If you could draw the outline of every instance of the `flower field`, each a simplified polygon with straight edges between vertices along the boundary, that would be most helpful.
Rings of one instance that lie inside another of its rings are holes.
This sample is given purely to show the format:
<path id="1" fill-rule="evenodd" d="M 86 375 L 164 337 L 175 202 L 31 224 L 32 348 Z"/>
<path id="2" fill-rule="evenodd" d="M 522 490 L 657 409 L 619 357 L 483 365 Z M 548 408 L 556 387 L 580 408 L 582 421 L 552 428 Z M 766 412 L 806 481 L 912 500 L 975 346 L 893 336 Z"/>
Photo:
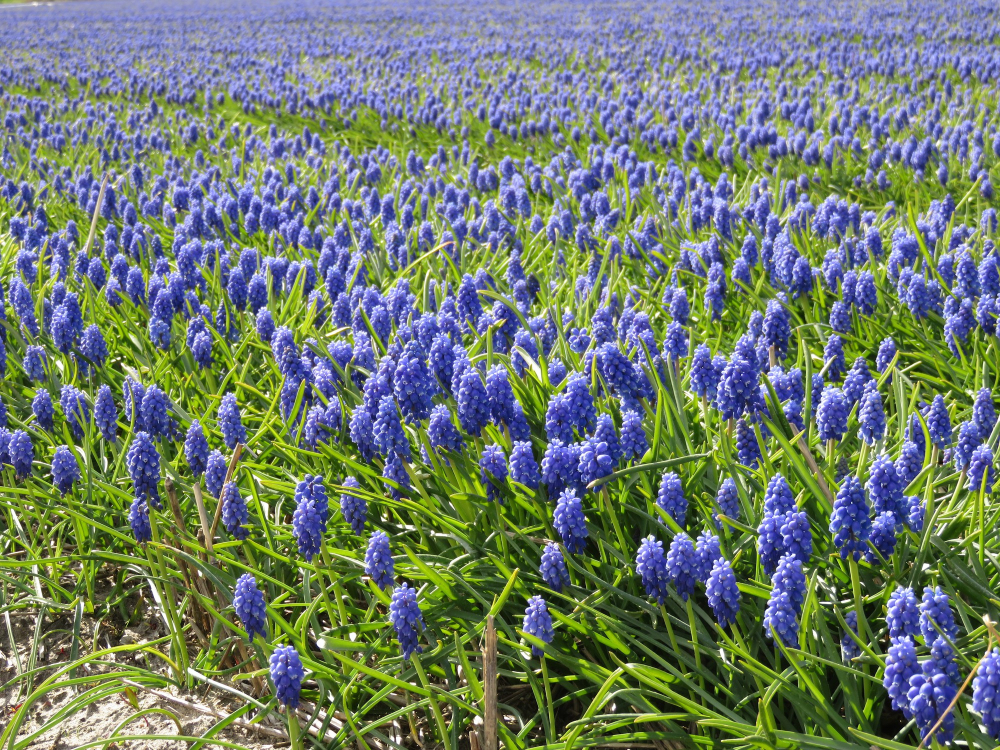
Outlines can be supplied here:
<path id="1" fill-rule="evenodd" d="M 1000 24 L 993 4 L 908 0 L 749 5 L 735 2 L 405 4 L 208 0 L 176 3 L 74 2 L 0 8 L 0 646 L 1 744 L 8 750 L 48 747 L 62 723 L 113 699 L 132 707 L 115 731 L 75 747 L 244 747 L 254 736 L 298 748 L 814 748 L 996 747 L 1000 738 L 1000 506 L 995 505 L 1000 291 L 996 180 L 1000 179 Z M 209 728 L 190 735 L 174 712 L 211 694 L 228 700 Z M 150 731 L 150 717 L 172 720 L 168 734 Z"/>

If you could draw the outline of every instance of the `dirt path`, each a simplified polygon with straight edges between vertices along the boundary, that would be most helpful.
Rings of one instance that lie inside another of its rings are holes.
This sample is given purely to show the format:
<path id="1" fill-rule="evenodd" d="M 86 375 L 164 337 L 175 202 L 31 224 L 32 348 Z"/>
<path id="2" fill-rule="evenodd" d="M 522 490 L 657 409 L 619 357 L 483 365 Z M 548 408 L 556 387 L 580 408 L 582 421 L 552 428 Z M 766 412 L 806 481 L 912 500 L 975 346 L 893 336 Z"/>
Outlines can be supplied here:
<path id="1" fill-rule="evenodd" d="M 68 750 L 118 735 L 153 735 L 199 737 L 242 704 L 236 698 L 209 687 L 184 693 L 167 689 L 153 690 L 116 680 L 55 688 L 36 700 L 18 731 L 18 741 L 31 740 L 24 748 L 34 750 Z M 11 721 L 27 697 L 29 667 L 35 638 L 37 614 L 18 613 L 0 616 L 0 685 L 9 685 L 0 694 L 0 729 Z M 35 668 L 41 670 L 31 682 L 34 691 L 70 658 L 72 639 L 72 619 L 62 618 L 46 624 L 35 654 Z M 81 627 L 81 642 L 93 644 L 96 627 L 98 648 L 145 643 L 160 636 L 155 623 L 148 623 L 116 633 L 84 618 Z M 259 728 L 227 727 L 212 736 L 252 750 L 261 750 L 285 744 L 283 726 L 276 720 Z M 192 747 L 187 741 L 145 739 L 108 743 L 107 748 L 138 750 L 171 750 Z M 150 670 L 159 666 L 143 652 L 113 654 L 107 660 L 126 666 L 140 665 Z M 113 665 L 86 665 L 77 676 L 98 675 L 114 670 Z M 68 711 L 64 718 L 38 736 L 32 737 L 63 711 Z M 214 744 L 209 739 L 202 748 Z M 153 709 L 131 720 L 136 714 Z"/>

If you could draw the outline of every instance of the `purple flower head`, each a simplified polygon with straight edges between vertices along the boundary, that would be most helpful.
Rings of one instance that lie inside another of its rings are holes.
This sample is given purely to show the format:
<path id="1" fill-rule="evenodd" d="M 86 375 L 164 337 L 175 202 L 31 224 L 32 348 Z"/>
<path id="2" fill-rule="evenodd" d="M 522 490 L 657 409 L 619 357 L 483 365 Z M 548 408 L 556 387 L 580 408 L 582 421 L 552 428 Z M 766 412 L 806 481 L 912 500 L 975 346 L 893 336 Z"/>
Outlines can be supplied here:
<path id="1" fill-rule="evenodd" d="M 952 429 L 947 407 L 942 396 L 938 393 L 924 416 L 931 442 L 942 450 L 950 444 L 952 439 Z"/>
<path id="2" fill-rule="evenodd" d="M 776 587 L 772 592 L 766 608 L 763 622 L 766 635 L 770 638 L 775 638 L 785 646 L 791 648 L 798 648 L 799 643 L 797 615 L 789 593 Z"/>
<path id="3" fill-rule="evenodd" d="M 973 420 L 979 428 L 981 436 L 985 439 L 992 433 L 995 424 L 997 420 L 997 414 L 993 404 L 991 391 L 987 388 L 983 388 L 978 391 L 973 407 Z"/>
<path id="4" fill-rule="evenodd" d="M 409 587 L 406 582 L 393 591 L 389 611 L 389 618 L 395 630 L 404 661 L 408 661 L 412 653 L 419 653 L 423 650 L 418 643 L 419 633 L 424 627 L 423 617 L 417 599 L 417 590 Z"/>
<path id="5" fill-rule="evenodd" d="M 641 458 L 649 448 L 647 437 L 642 424 L 642 416 L 635 410 L 626 410 L 622 416 L 622 425 L 620 443 L 622 457 L 627 460 L 634 457 Z"/>
<path id="6" fill-rule="evenodd" d="M 879 565 L 879 554 L 884 560 L 889 560 L 894 552 L 896 544 L 896 516 L 892 513 L 887 511 L 878 514 L 872 523 L 870 537 L 871 547 L 865 551 L 865 558 L 870 565 Z"/>
<path id="7" fill-rule="evenodd" d="M 890 596 L 887 606 L 886 622 L 889 632 L 890 641 L 895 642 L 905 637 L 915 637 L 920 634 L 920 607 L 912 588 L 898 587 Z"/>
<path id="8" fill-rule="evenodd" d="M 683 492 L 683 486 L 679 476 L 674 472 L 667 470 L 662 476 L 656 500 L 656 504 L 672 518 L 678 525 L 683 527 L 686 518 L 688 503 Z"/>
<path id="9" fill-rule="evenodd" d="M 343 486 L 349 489 L 340 496 L 340 505 L 342 514 L 356 536 L 362 536 L 367 517 L 367 503 L 365 499 L 352 493 L 350 489 L 360 489 L 360 484 L 354 476 L 349 476 L 344 479 Z"/>
<path id="10" fill-rule="evenodd" d="M 547 644 L 553 640 L 554 636 L 551 617 L 544 599 L 540 596 L 533 596 L 528 601 L 523 628 L 524 632 L 538 639 Z M 533 656 L 542 657 L 545 653 L 538 647 L 533 645 L 531 649 Z"/>
<path id="11" fill-rule="evenodd" d="M 830 533 L 834 535 L 834 542 L 843 557 L 853 556 L 857 561 L 866 548 L 871 531 L 871 524 L 868 499 L 865 491 L 856 477 L 852 475 L 845 478 L 835 500 L 830 524 Z"/>
<path id="12" fill-rule="evenodd" d="M 129 511 L 128 518 L 130 526 L 137 543 L 144 544 L 152 539 L 152 535 L 151 526 L 148 514 L 148 509 L 146 501 L 139 498 L 134 498 Z"/>
<path id="13" fill-rule="evenodd" d="M 211 495 L 217 498 L 220 496 L 228 471 L 228 466 L 226 460 L 218 450 L 213 450 L 209 455 L 206 463 L 205 474 L 205 479 L 206 487 Z"/>
<path id="14" fill-rule="evenodd" d="M 505 484 L 508 472 L 507 460 L 502 447 L 495 444 L 485 446 L 479 462 L 480 468 L 480 479 L 486 489 L 487 500 L 491 502 L 503 502 L 503 497 L 499 486 Z"/>
<path id="15" fill-rule="evenodd" d="M 705 583 L 714 563 L 721 555 L 720 537 L 710 532 L 706 531 L 699 534 L 696 544 L 696 549 L 698 564 L 698 572 L 697 577 L 700 582 Z"/>
<path id="16" fill-rule="evenodd" d="M 560 536 L 566 549 L 573 554 L 581 554 L 585 549 L 589 532 L 587 528 L 581 501 L 573 489 L 567 489 L 562 491 L 558 499 L 553 515 L 553 525 Z"/>
<path id="17" fill-rule="evenodd" d="M 155 508 L 159 509 L 160 503 L 158 492 L 158 484 L 160 480 L 160 456 L 152 439 L 148 433 L 141 431 L 136 433 L 126 457 L 126 463 L 133 485 L 135 497 L 146 501 Z"/>
<path id="18" fill-rule="evenodd" d="M 457 397 L 458 413 L 459 420 L 463 430 L 471 435 L 479 435 L 490 419 L 490 410 L 487 392 L 480 375 L 476 369 L 471 368 L 462 375 Z"/>
<path id="19" fill-rule="evenodd" d="M 247 441 L 247 435 L 235 395 L 228 392 L 221 401 L 218 411 L 217 421 L 227 447 L 231 450 L 235 449 L 236 445 Z"/>
<path id="20" fill-rule="evenodd" d="M 682 532 L 676 535 L 672 541 L 668 550 L 666 561 L 667 571 L 670 581 L 674 584 L 679 596 L 686 601 L 694 592 L 695 584 L 699 576 L 701 565 L 694 544 L 688 535 Z"/>
<path id="21" fill-rule="evenodd" d="M 275 687 L 275 694 L 280 704 L 290 709 L 298 708 L 300 697 L 301 685 L 304 675 L 304 670 L 299 656 L 294 646 L 278 646 L 270 656 L 269 665 L 271 679 Z"/>
<path id="22" fill-rule="evenodd" d="M 512 446 L 509 461 L 510 476 L 511 480 L 531 489 L 537 489 L 541 477 L 538 465 L 534 458 L 530 442 L 526 441 L 515 441 Z"/>
<path id="23" fill-rule="evenodd" d="M 224 485 L 219 499 L 222 507 L 221 520 L 228 533 L 235 539 L 241 541 L 249 537 L 249 531 L 246 527 L 249 521 L 249 515 L 246 503 L 242 497 L 234 481 L 229 481 Z"/>
<path id="24" fill-rule="evenodd" d="M 103 439 L 114 444 L 117 440 L 117 424 L 118 414 L 111 389 L 106 383 L 99 387 L 97 396 L 94 405 L 94 418 Z"/>
<path id="25" fill-rule="evenodd" d="M 670 578 L 667 568 L 666 557 L 663 550 L 662 542 L 656 540 L 653 536 L 649 536 L 640 543 L 636 559 L 636 569 L 648 597 L 655 598 L 659 604 L 663 603 L 668 595 L 668 585 Z"/>
<path id="26" fill-rule="evenodd" d="M 888 368 L 897 353 L 897 348 L 894 340 L 890 337 L 886 337 L 880 344 L 876 358 L 876 368 L 879 373 L 884 373 Z"/>
<path id="27" fill-rule="evenodd" d="M 846 615 L 845 620 L 849 630 L 845 630 L 841 640 L 841 646 L 842 660 L 846 663 L 850 663 L 853 659 L 857 658 L 861 655 L 861 651 L 860 647 L 851 634 L 857 635 L 858 631 L 857 612 L 853 610 Z"/>
<path id="28" fill-rule="evenodd" d="M 539 572 L 544 582 L 556 592 L 561 592 L 565 586 L 570 585 L 570 578 L 562 552 L 558 545 L 548 542 L 545 547 L 542 554 Z"/>
<path id="29" fill-rule="evenodd" d="M 924 662 L 921 671 L 913 675 L 910 679 L 907 697 L 909 704 L 909 711 L 920 731 L 921 737 L 929 742 L 933 739 L 941 745 L 951 744 L 954 728 L 954 711 L 950 707 L 957 690 L 951 679 L 932 659 Z M 931 738 L 931 729 L 938 727 Z"/>
<path id="30" fill-rule="evenodd" d="M 881 396 L 877 388 L 876 381 L 872 378 L 866 385 L 861 400 L 858 416 L 859 426 L 858 437 L 870 446 L 873 446 L 884 438 L 886 429 L 886 419 Z"/>
<path id="31" fill-rule="evenodd" d="M 818 407 L 816 419 L 820 440 L 825 441 L 831 440 L 839 441 L 847 431 L 848 417 L 850 409 L 850 404 L 843 391 L 828 385 L 824 390 Z"/>
<path id="32" fill-rule="evenodd" d="M 957 469 L 961 470 L 968 469 L 970 460 L 973 452 L 980 444 L 981 438 L 978 426 L 974 421 L 967 421 L 959 425 L 958 434 L 955 446 L 952 452 L 952 459 Z"/>
<path id="33" fill-rule="evenodd" d="M 982 718 L 982 723 L 986 730 L 988 735 L 995 739 L 1000 738 L 1000 649 L 995 648 L 984 656 L 978 667 L 972 684 L 973 692 L 973 708 Z"/>
<path id="34" fill-rule="evenodd" d="M 740 594 L 735 575 L 728 560 L 721 556 L 714 561 L 705 586 L 708 602 L 719 625 L 725 627 L 735 622 L 740 606 Z"/>
<path id="35" fill-rule="evenodd" d="M 297 542 L 299 553 L 308 561 L 318 554 L 322 546 L 323 537 L 326 531 L 329 508 L 328 498 L 321 477 L 317 475 L 305 475 L 297 485 L 295 492 L 296 509 L 293 514 L 292 523 L 293 533 Z"/>
<path id="36" fill-rule="evenodd" d="M 404 430 L 395 398 L 391 395 L 384 395 L 380 401 L 377 416 L 373 426 L 374 444 L 380 455 L 387 459 L 397 456 L 409 462 L 411 455 L 409 440 Z"/>
<path id="37" fill-rule="evenodd" d="M 65 496 L 80 477 L 80 470 L 75 456 L 67 446 L 63 445 L 57 448 L 53 457 L 51 465 L 51 473 L 54 484 L 62 496 Z"/>
<path id="38" fill-rule="evenodd" d="M 34 414 L 37 425 L 43 430 L 50 432 L 54 429 L 54 409 L 49 391 L 45 389 L 39 389 L 32 401 L 32 413 Z"/>
<path id="39" fill-rule="evenodd" d="M 958 628 L 954 620 L 948 595 L 942 591 L 940 587 L 933 588 L 925 587 L 920 607 L 920 630 L 926 644 L 930 644 L 941 634 L 953 641 L 958 637 Z"/>
<path id="40" fill-rule="evenodd" d="M 996 481 L 995 477 L 994 456 L 992 451 L 988 445 L 984 444 L 977 446 L 971 456 L 969 462 L 967 488 L 972 492 L 979 492 L 981 488 L 986 494 L 990 494 Z"/>
<path id="41" fill-rule="evenodd" d="M 60 407 L 74 437 L 79 440 L 83 438 L 85 425 L 90 421 L 90 409 L 83 392 L 74 386 L 70 385 L 63 385 L 60 395 Z"/>
<path id="42" fill-rule="evenodd" d="M 382 589 L 390 588 L 393 584 L 394 564 L 391 553 L 389 539 L 385 533 L 380 531 L 374 531 L 369 540 L 365 557 L 365 571 L 371 578 L 375 585 Z"/>
<path id="43" fill-rule="evenodd" d="M 154 385 L 146 389 L 140 406 L 141 417 L 143 428 L 154 438 L 162 437 L 166 438 L 170 436 L 171 430 L 171 421 L 169 413 L 171 406 L 169 399 L 161 389 Z"/>
<path id="44" fill-rule="evenodd" d="M 257 586 L 256 578 L 250 572 L 238 577 L 234 590 L 233 604 L 237 616 L 242 622 L 247 633 L 248 639 L 252 642 L 257 634 L 266 639 L 267 632 L 266 605 L 263 594 Z"/>
<path id="45" fill-rule="evenodd" d="M 887 454 L 882 453 L 874 460 L 870 468 L 870 475 L 865 487 L 872 502 L 876 514 L 888 512 L 894 515 L 897 524 L 901 526 L 908 513 L 908 508 L 904 500 L 903 493 L 904 487 L 894 464 Z"/>
<path id="46" fill-rule="evenodd" d="M 920 668 L 915 647 L 912 638 L 908 636 L 904 636 L 894 641 L 890 646 L 886 655 L 883 683 L 891 702 L 892 708 L 902 712 L 907 719 L 912 718 L 908 696 L 910 681 L 913 676 L 919 673 Z"/>

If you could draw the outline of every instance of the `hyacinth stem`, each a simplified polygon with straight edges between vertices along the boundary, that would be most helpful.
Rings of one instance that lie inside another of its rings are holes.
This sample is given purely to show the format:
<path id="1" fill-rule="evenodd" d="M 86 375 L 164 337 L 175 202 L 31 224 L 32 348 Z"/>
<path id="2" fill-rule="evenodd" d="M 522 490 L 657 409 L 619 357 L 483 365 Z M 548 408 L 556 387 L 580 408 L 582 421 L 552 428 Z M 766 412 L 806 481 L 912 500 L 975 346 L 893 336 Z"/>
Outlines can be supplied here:
<path id="1" fill-rule="evenodd" d="M 171 633 L 171 650 L 176 661 L 172 663 L 178 685 L 185 684 L 188 670 L 188 661 L 183 632 L 176 612 L 172 588 L 166 583 L 169 579 L 162 556 L 156 514 L 151 510 L 149 516 L 153 547 L 144 545 L 150 565 L 165 583 L 164 588 L 160 588 L 154 575 L 149 576 L 149 583 L 159 601 Z"/>
<path id="2" fill-rule="evenodd" d="M 349 626 L 350 620 L 344 602 L 343 590 L 338 579 L 335 577 L 331 576 L 332 583 L 337 606 L 340 616 L 340 620 L 341 626 Z M 321 553 L 323 561 L 323 567 L 324 571 L 333 569 L 325 539 L 321 546 Z"/>
<path id="3" fill-rule="evenodd" d="M 609 494 L 608 485 L 606 484 L 601 487 L 601 495 L 603 502 L 604 509 L 611 518 L 618 540 L 621 545 L 621 549 L 627 549 L 624 535 L 621 528 L 618 516 L 611 502 Z"/>
<path id="4" fill-rule="evenodd" d="M 549 678 L 547 663 L 547 659 L 545 655 L 540 658 L 542 676 L 546 700 L 546 705 L 548 721 L 548 725 L 546 735 L 546 740 L 549 744 L 555 741 L 556 733 L 556 728 L 554 716 L 554 709 L 551 686 Z"/>
<path id="5" fill-rule="evenodd" d="M 867 642 L 871 640 L 868 626 L 863 606 L 863 598 L 861 590 L 860 574 L 857 562 L 852 555 L 848 559 L 858 626 L 858 637 Z"/>
<path id="6" fill-rule="evenodd" d="M 499 530 L 495 534 L 497 538 L 498 551 L 502 554 L 505 563 L 511 564 L 507 534 L 507 523 L 504 515 L 501 511 L 501 506 L 497 501 L 490 504 L 491 513 L 495 514 L 495 528 Z"/>
<path id="7" fill-rule="evenodd" d="M 928 475 L 924 488 L 924 502 L 925 506 L 924 519 L 924 525 L 918 550 L 914 564 L 912 580 L 915 584 L 922 569 L 923 561 L 927 552 L 931 533 L 937 516 L 943 506 L 935 507 L 933 488 L 933 475 Z M 936 465 L 937 449 L 934 445 L 931 449 L 931 465 Z M 956 494 L 961 485 L 955 489 Z"/>
<path id="8" fill-rule="evenodd" d="M 342 616 L 337 617 L 339 613 L 335 610 L 329 597 L 325 581 L 323 568 L 328 565 L 327 561 L 324 556 L 324 565 L 315 565 L 315 572 L 316 584 L 326 612 L 332 626 L 339 623 L 342 627 L 345 623 Z"/>
<path id="9" fill-rule="evenodd" d="M 985 496 L 987 487 L 988 473 L 984 471 L 982 480 L 977 495 L 976 511 L 978 515 L 979 527 L 979 563 L 981 568 L 985 568 Z"/>
<path id="10" fill-rule="evenodd" d="M 286 709 L 286 716 L 288 724 L 288 732 L 290 744 L 290 750 L 301 750 L 302 746 L 302 741 L 300 728 L 298 718 L 294 709 Z"/>
<path id="11" fill-rule="evenodd" d="M 868 466 L 868 461 L 869 447 L 867 443 L 862 440 L 859 456 L 856 473 L 859 480 L 863 480 L 864 474 Z"/>
<path id="12" fill-rule="evenodd" d="M 430 686 L 430 684 L 419 659 L 418 655 L 414 653 L 410 658 L 412 664 L 415 670 L 421 685 L 429 692 L 429 700 L 442 742 L 447 743 L 448 732 L 447 727 L 443 714 Z"/>
<path id="13" fill-rule="evenodd" d="M 82 558 L 89 554 L 90 550 L 89 527 L 85 526 L 79 518 L 73 517 L 73 523 L 77 538 L 77 549 L 78 553 Z M 81 576 L 83 577 L 87 592 L 87 605 L 88 611 L 92 611 L 95 597 L 94 582 L 94 576 L 90 574 L 90 565 L 86 559 L 83 559 L 81 563 Z"/>
<path id="14" fill-rule="evenodd" d="M 210 558 L 214 556 L 214 549 L 213 540 L 211 536 L 211 523 L 209 519 L 206 506 L 203 498 L 200 478 L 199 481 L 194 482 L 192 486 L 193 493 L 198 513 L 206 551 Z"/>
<path id="15" fill-rule="evenodd" d="M 679 653 L 677 643 L 669 617 L 665 607 L 666 606 L 661 604 L 660 607 L 663 618 L 671 645 L 672 649 L 675 653 Z"/>
<path id="16" fill-rule="evenodd" d="M 694 610 L 691 598 L 689 597 L 686 602 L 686 607 L 695 659 L 695 665 L 699 672 L 699 684 L 704 689 L 705 685 L 704 678 L 701 674 L 701 657 Z"/>
<path id="17" fill-rule="evenodd" d="M 957 502 L 963 488 L 965 487 L 967 474 L 967 469 L 962 469 L 951 497 L 945 509 L 951 511 L 956 508 Z M 973 523 L 975 522 L 975 518 L 973 518 Z"/>

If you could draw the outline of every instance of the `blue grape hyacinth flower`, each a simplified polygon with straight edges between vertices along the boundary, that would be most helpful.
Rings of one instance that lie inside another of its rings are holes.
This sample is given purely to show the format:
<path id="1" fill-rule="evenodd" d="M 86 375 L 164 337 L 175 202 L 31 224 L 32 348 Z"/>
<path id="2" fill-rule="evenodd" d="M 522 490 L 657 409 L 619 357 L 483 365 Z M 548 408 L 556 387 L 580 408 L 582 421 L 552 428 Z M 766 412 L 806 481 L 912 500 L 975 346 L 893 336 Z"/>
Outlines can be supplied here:
<path id="1" fill-rule="evenodd" d="M 973 681 L 973 710 L 982 716 L 982 723 L 988 735 L 995 739 L 1000 738 L 1000 649 L 994 648 L 982 658 Z"/>
<path id="2" fill-rule="evenodd" d="M 546 603 L 542 597 L 535 595 L 528 600 L 528 606 L 525 611 L 525 617 L 523 629 L 525 633 L 535 637 L 547 644 L 552 642 L 554 635 L 551 616 Z M 544 651 L 537 646 L 532 645 L 531 649 L 533 656 L 540 657 L 544 656 Z"/>
<path id="3" fill-rule="evenodd" d="M 910 711 L 920 731 L 921 739 L 930 741 L 933 728 L 937 727 L 932 738 L 942 745 L 950 744 L 954 730 L 954 710 L 950 707 L 957 690 L 951 679 L 933 659 L 923 662 L 921 671 L 910 677 L 910 685 L 907 695 Z"/>
<path id="4" fill-rule="evenodd" d="M 365 556 L 365 571 L 371 578 L 375 585 L 382 589 L 390 588 L 393 584 L 394 566 L 388 535 L 381 531 L 375 531 L 370 537 Z"/>
<path id="5" fill-rule="evenodd" d="M 669 547 L 667 555 L 667 573 L 681 598 L 686 601 L 693 594 L 700 569 L 700 564 L 694 544 L 688 535 L 684 533 L 679 533 L 673 539 Z"/>
<path id="6" fill-rule="evenodd" d="M 271 679 L 275 687 L 275 694 L 280 704 L 289 709 L 294 709 L 298 707 L 300 700 L 301 684 L 304 677 L 304 670 L 298 653 L 294 646 L 278 646 L 272 654 L 269 661 L 269 668 Z"/>
<path id="7" fill-rule="evenodd" d="M 573 554 L 580 554 L 585 550 L 589 532 L 587 528 L 581 501 L 573 489 L 566 489 L 560 494 L 553 515 L 553 524 L 560 536 L 566 549 Z"/>
<path id="8" fill-rule="evenodd" d="M 706 586 L 706 591 L 709 604 L 717 621 L 721 627 L 726 627 L 735 621 L 740 608 L 740 594 L 735 575 L 728 560 L 720 556 L 715 561 L 709 574 Z"/>
<path id="9" fill-rule="evenodd" d="M 305 475 L 296 487 L 295 494 L 296 509 L 293 513 L 292 523 L 293 533 L 297 542 L 299 552 L 308 562 L 320 552 L 327 526 L 328 510 L 328 500 L 322 480 L 318 475 Z"/>
<path id="10" fill-rule="evenodd" d="M 954 620 L 954 616 L 950 607 L 950 599 L 939 586 L 934 588 L 925 587 L 920 607 L 920 630 L 926 644 L 934 643 L 940 632 L 954 642 L 958 635 L 958 628 Z"/>
<path id="11" fill-rule="evenodd" d="M 501 487 L 506 481 L 508 470 L 506 457 L 501 446 L 494 444 L 485 446 L 479 462 L 480 468 L 480 479 L 486 489 L 486 494 L 488 502 L 503 502 L 503 497 Z"/>
<path id="12" fill-rule="evenodd" d="M 868 499 L 865 491 L 856 477 L 852 475 L 846 478 L 835 499 L 830 525 L 830 533 L 834 535 L 834 542 L 843 558 L 853 557 L 857 561 L 866 548 L 871 531 Z"/>
<path id="13" fill-rule="evenodd" d="M 159 510 L 160 504 L 158 489 L 158 484 L 160 480 L 160 455 L 150 435 L 143 431 L 139 431 L 135 436 L 126 456 L 126 463 L 133 485 L 135 497 L 146 500 L 153 507 Z"/>
<path id="14" fill-rule="evenodd" d="M 512 446 L 509 461 L 510 476 L 511 480 L 531 489 L 537 489 L 541 478 L 538 465 L 535 460 L 530 441 L 515 441 Z"/>
<path id="15" fill-rule="evenodd" d="M 247 433 L 242 422 L 242 418 L 235 394 L 229 393 L 223 397 L 219 407 L 217 419 L 219 428 L 222 433 L 225 444 L 231 450 L 235 449 L 236 445 L 241 443 L 245 444 L 247 440 Z"/>
<path id="16" fill-rule="evenodd" d="M 662 542 L 649 535 L 640 544 L 636 558 L 636 569 L 648 597 L 655 598 L 659 604 L 663 604 L 668 595 L 668 585 L 670 578 L 667 567 L 666 557 L 664 553 Z"/>
<path id="17" fill-rule="evenodd" d="M 396 632 L 404 662 L 408 661 L 413 654 L 422 652 L 422 647 L 418 644 L 419 632 L 424 626 L 423 617 L 417 601 L 417 591 L 409 587 L 406 582 L 393 591 L 390 605 L 389 618 Z"/>
<path id="18" fill-rule="evenodd" d="M 367 503 L 365 499 L 351 492 L 350 489 L 360 489 L 360 484 L 354 476 L 347 476 L 343 482 L 343 486 L 348 489 L 340 496 L 340 507 L 345 520 L 351 527 L 354 534 L 358 536 L 362 535 L 367 518 Z"/>
<path id="19" fill-rule="evenodd" d="M 241 495 L 235 482 L 230 481 L 224 484 L 220 498 L 220 502 L 222 506 L 221 517 L 222 522 L 228 533 L 235 539 L 242 541 L 249 537 L 249 530 L 245 527 L 249 520 L 249 515 L 246 503 Z"/>
<path id="20" fill-rule="evenodd" d="M 62 496 L 65 496 L 80 477 L 80 470 L 75 456 L 67 446 L 63 445 L 57 448 L 53 457 L 51 465 L 51 473 L 54 484 Z"/>
<path id="21" fill-rule="evenodd" d="M 267 635 L 266 606 L 263 594 L 257 586 L 256 578 L 250 572 L 238 577 L 234 590 L 234 608 L 237 616 L 241 620 L 248 635 L 248 639 L 252 642 L 257 634 L 266 639 Z"/>
<path id="22" fill-rule="evenodd" d="M 541 558 L 539 573 L 546 584 L 556 592 L 560 592 L 571 583 L 565 560 L 561 550 L 558 545 L 550 542 L 545 545 Z"/>
<path id="23" fill-rule="evenodd" d="M 902 712 L 907 719 L 912 718 L 908 695 L 911 678 L 920 671 L 915 645 L 911 637 L 905 636 L 892 642 L 886 655 L 883 683 L 891 702 L 892 708 Z"/>
<path id="24" fill-rule="evenodd" d="M 100 386 L 94 405 L 94 419 L 103 439 L 114 444 L 117 440 L 117 424 L 118 414 L 112 391 L 108 385 L 104 384 Z"/>
<path id="25" fill-rule="evenodd" d="M 657 505 L 669 515 L 679 526 L 683 527 L 685 522 L 688 504 L 683 492 L 683 486 L 679 476 L 675 472 L 667 471 L 662 475 L 656 501 Z"/>
<path id="26" fill-rule="evenodd" d="M 209 452 L 209 446 L 201 425 L 198 420 L 193 420 L 187 432 L 184 444 L 184 455 L 193 475 L 198 478 L 204 473 L 207 467 Z"/>
<path id="27" fill-rule="evenodd" d="M 145 500 L 138 498 L 134 498 L 129 511 L 128 518 L 130 526 L 137 543 L 144 544 L 152 539 L 152 533 L 147 504 Z"/>
<path id="28" fill-rule="evenodd" d="M 888 627 L 890 640 L 894 642 L 905 637 L 915 637 L 920 634 L 920 606 L 912 588 L 904 587 L 898 587 L 890 596 L 887 606 L 886 623 Z"/>
<path id="29" fill-rule="evenodd" d="M 209 455 L 206 463 L 205 474 L 205 478 L 206 488 L 212 496 L 218 498 L 222 491 L 228 471 L 228 466 L 226 461 L 221 452 L 217 450 L 213 450 Z"/>

